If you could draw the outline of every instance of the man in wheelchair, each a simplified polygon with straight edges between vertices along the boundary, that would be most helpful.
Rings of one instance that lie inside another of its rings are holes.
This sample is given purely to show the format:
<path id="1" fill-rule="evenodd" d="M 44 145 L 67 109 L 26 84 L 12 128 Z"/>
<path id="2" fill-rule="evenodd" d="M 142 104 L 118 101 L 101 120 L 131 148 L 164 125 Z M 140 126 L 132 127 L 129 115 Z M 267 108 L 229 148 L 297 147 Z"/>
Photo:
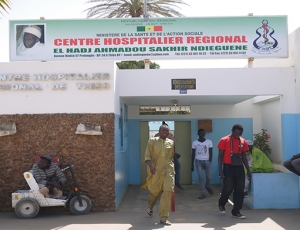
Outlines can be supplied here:
<path id="1" fill-rule="evenodd" d="M 32 169 L 33 171 L 33 175 L 39 187 L 39 192 L 45 196 L 43 197 L 50 198 L 49 193 L 53 194 L 51 198 L 58 199 L 62 197 L 62 184 L 67 180 L 64 174 L 56 163 L 52 163 L 52 157 L 48 155 L 44 155 L 43 157 L 42 155 L 40 162 L 36 164 L 34 164 Z"/>

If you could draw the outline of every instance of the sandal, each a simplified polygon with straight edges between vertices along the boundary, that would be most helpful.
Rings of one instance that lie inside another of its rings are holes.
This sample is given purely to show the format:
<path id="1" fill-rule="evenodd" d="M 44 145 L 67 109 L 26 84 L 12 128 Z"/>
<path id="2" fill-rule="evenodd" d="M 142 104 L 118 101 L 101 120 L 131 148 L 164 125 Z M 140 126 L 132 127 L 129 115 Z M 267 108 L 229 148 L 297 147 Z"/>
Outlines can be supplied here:
<path id="1" fill-rule="evenodd" d="M 167 226 L 171 225 L 171 222 L 167 220 L 160 220 L 160 223 L 164 225 L 169 225 Z"/>
<path id="2" fill-rule="evenodd" d="M 153 215 L 153 209 L 152 211 L 149 207 L 147 210 L 147 214 L 149 218 L 150 216 L 150 219 Z"/>

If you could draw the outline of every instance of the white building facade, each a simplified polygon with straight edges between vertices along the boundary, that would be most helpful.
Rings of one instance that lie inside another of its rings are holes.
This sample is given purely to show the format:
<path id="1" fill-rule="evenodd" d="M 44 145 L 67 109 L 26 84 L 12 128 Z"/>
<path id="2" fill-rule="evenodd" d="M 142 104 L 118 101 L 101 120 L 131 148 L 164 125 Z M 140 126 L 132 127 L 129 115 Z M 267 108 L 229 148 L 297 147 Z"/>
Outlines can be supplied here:
<path id="1" fill-rule="evenodd" d="M 101 211 L 111 211 L 116 209 L 120 203 L 129 184 L 140 185 L 143 180 L 143 142 L 148 139 L 143 128 L 146 122 L 152 121 L 171 120 L 175 122 L 175 137 L 178 136 L 178 144 L 182 140 L 192 141 L 198 138 L 197 133 L 199 120 L 212 120 L 212 131 L 207 133 L 207 138 L 212 140 L 214 145 L 213 168 L 213 183 L 218 184 L 217 156 L 218 152 L 216 146 L 220 138 L 230 133 L 232 126 L 237 123 L 242 124 L 244 128 L 243 138 L 253 140 L 253 134 L 265 129 L 272 135 L 269 144 L 272 149 L 271 160 L 280 167 L 284 161 L 300 151 L 300 49 L 299 44 L 300 28 L 289 36 L 289 46 L 290 56 L 286 59 L 254 59 L 252 68 L 220 69 L 167 69 L 119 70 L 114 61 L 78 61 L 22 62 L 0 63 L 0 92 L 1 98 L 0 123 L 16 122 L 17 131 L 15 135 L 0 137 L 0 144 L 5 147 L 0 151 L 3 157 L 10 158 L 16 154 L 26 161 L 26 168 L 32 163 L 29 158 L 39 154 L 48 153 L 58 156 L 66 161 L 75 159 L 83 176 L 79 179 L 81 183 L 88 183 L 86 193 L 90 193 L 94 205 Z M 175 99 L 179 105 L 191 105 L 191 113 L 183 115 L 140 115 L 140 105 L 172 105 Z M 95 137 L 82 137 L 75 134 L 78 123 L 84 123 L 89 126 L 101 125 L 103 135 Z M 196 79 L 196 89 L 189 90 L 184 94 L 171 88 L 173 79 Z M 188 168 L 190 174 L 186 184 L 197 183 L 197 175 Z M 9 184 L 5 189 L 4 199 L 8 199 L 9 191 L 13 192 L 17 185 Z M 43 127 L 27 126 L 29 120 L 32 124 L 39 119 L 44 119 Z M 59 125 L 55 124 L 55 118 L 50 124 L 43 115 L 58 116 Z M 192 149 L 178 147 L 188 160 Z M 97 165 L 92 166 L 96 161 L 103 176 L 97 178 Z M 20 166 L 17 171 L 21 178 L 25 168 Z M 100 190 L 104 195 L 104 199 L 95 199 Z M 31 137 L 30 145 L 21 140 Z M 7 161 L 6 167 L 13 167 L 13 162 Z M 102 192 L 100 184 L 107 184 L 106 188 Z M 299 195 L 293 202 L 299 206 Z M 64 120 L 68 120 L 69 127 L 63 126 Z M 18 118 L 26 115 L 25 121 Z M 58 127 L 63 127 L 61 134 Z M 52 136 L 51 131 L 58 132 Z M 40 136 L 33 135 L 36 131 Z M 187 139 L 182 136 L 184 131 Z M 62 136 L 69 137 L 67 141 Z M 187 162 L 184 167 L 190 167 Z M 4 183 L 8 183 L 4 177 Z"/>

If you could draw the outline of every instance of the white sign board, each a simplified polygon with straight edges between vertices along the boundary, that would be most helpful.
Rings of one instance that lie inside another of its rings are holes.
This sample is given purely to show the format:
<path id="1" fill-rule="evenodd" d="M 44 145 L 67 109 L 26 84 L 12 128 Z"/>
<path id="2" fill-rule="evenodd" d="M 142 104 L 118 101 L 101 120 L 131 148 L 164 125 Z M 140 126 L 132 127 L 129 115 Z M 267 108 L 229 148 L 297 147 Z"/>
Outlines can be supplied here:
<path id="1" fill-rule="evenodd" d="M 146 21 L 142 18 L 118 19 L 57 20 L 48 20 L 10 21 L 10 61 L 47 60 L 127 60 L 150 59 L 178 59 L 243 58 L 288 58 L 287 16 L 254 16 L 252 17 L 225 17 L 203 18 L 152 18 Z"/>

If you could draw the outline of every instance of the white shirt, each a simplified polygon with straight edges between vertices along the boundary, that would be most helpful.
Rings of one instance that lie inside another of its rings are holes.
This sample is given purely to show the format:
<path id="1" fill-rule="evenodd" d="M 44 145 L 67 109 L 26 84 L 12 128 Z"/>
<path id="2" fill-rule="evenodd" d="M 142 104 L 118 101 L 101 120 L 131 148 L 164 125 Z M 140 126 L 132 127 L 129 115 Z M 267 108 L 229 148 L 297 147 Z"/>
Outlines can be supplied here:
<path id="1" fill-rule="evenodd" d="M 200 140 L 195 140 L 192 144 L 192 149 L 195 149 L 195 159 L 198 160 L 209 160 L 209 148 L 212 148 L 213 146 L 212 141 L 208 139 L 207 139 L 203 142 L 198 141 Z"/>
<path id="2" fill-rule="evenodd" d="M 38 42 L 31 48 L 26 48 L 22 42 L 17 48 L 17 56 L 43 56 L 44 54 L 44 49 L 45 47 L 43 43 Z"/>

